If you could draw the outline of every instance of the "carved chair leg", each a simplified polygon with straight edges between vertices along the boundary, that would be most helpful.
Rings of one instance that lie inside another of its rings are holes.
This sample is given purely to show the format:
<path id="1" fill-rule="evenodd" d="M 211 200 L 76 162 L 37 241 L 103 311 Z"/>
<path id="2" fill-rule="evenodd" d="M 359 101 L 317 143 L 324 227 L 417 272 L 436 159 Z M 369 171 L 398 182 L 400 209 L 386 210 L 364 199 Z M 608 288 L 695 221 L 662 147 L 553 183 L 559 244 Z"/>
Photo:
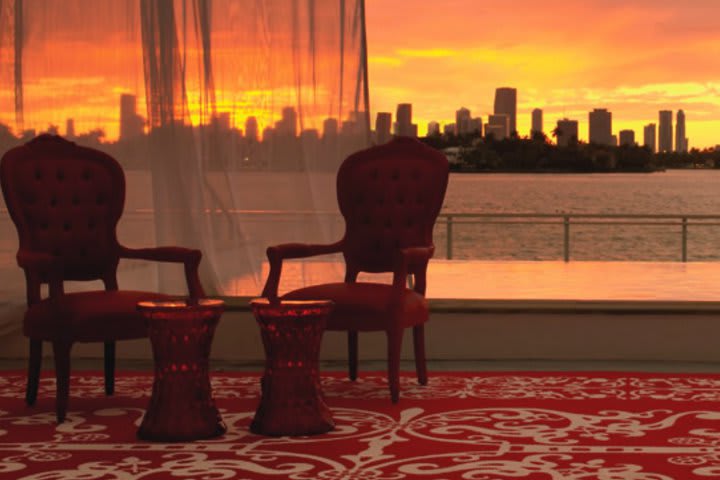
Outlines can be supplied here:
<path id="1" fill-rule="evenodd" d="M 58 423 L 62 423 L 65 418 L 68 403 L 69 393 L 70 355 L 72 344 L 71 342 L 65 342 L 57 341 L 52 344 L 53 348 L 56 377 L 56 414 Z"/>
<path id="2" fill-rule="evenodd" d="M 27 377 L 26 400 L 27 405 L 31 406 L 34 405 L 37 397 L 42 359 L 42 341 L 31 339 L 29 342 L 29 357 Z"/>
<path id="3" fill-rule="evenodd" d="M 387 332 L 388 382 L 390 390 L 392 403 L 397 403 L 399 399 L 399 382 L 400 358 L 403 336 L 403 329 L 397 330 L 388 330 Z"/>
<path id="4" fill-rule="evenodd" d="M 424 329 L 424 325 L 418 325 L 413 328 L 413 334 L 414 352 L 416 371 L 419 385 L 426 385 L 428 380 L 427 373 L 425 350 Z"/>
<path id="5" fill-rule="evenodd" d="M 349 378 L 351 381 L 355 381 L 357 379 L 358 359 L 358 331 L 348 331 L 348 356 Z"/>
<path id="6" fill-rule="evenodd" d="M 116 343 L 113 341 L 109 341 L 104 343 L 104 363 L 105 385 L 105 389 L 106 395 L 113 395 L 114 391 L 115 367 L 115 357 Z"/>

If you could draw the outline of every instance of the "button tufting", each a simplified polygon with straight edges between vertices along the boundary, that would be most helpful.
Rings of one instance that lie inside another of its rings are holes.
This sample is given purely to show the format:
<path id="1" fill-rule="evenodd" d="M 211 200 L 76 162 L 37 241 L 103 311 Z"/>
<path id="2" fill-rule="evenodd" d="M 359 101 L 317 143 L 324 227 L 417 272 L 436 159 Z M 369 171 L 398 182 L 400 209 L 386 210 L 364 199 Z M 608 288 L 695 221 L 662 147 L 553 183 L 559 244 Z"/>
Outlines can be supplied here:
<path id="1" fill-rule="evenodd" d="M 56 196 L 52 196 L 50 201 L 50 205 L 54 207 L 55 206 L 58 204 L 58 200 Z"/>
<path id="2" fill-rule="evenodd" d="M 91 173 L 90 169 L 85 169 L 82 174 L 82 178 L 87 181 L 88 180 L 90 180 L 92 176 Z"/>
<path id="3" fill-rule="evenodd" d="M 35 179 L 37 180 L 41 180 L 42 178 L 42 173 L 40 169 L 37 169 L 35 172 Z"/>
<path id="4" fill-rule="evenodd" d="M 58 170 L 56 176 L 59 181 L 60 181 L 64 180 L 65 176 L 63 171 L 62 170 Z"/>
<path id="5" fill-rule="evenodd" d="M 71 226 L 70 222 L 65 222 L 63 226 L 64 231 L 70 231 L 71 227 Z"/>

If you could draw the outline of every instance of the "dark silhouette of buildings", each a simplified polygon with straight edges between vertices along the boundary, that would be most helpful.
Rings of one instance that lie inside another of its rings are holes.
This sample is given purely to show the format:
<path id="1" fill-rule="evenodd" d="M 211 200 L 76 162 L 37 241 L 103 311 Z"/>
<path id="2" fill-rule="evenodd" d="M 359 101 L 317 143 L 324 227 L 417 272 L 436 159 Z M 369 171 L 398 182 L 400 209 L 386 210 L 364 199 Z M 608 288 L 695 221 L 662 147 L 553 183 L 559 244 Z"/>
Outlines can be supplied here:
<path id="1" fill-rule="evenodd" d="M 686 138 L 685 123 L 685 116 L 684 111 L 681 109 L 677 111 L 676 120 L 675 151 L 681 153 L 688 152 L 688 139 Z"/>
<path id="2" fill-rule="evenodd" d="M 122 94 L 120 97 L 120 131 L 119 136 L 120 140 L 127 140 L 139 137 L 144 134 L 144 121 L 142 117 L 137 114 L 136 107 L 136 96 L 129 94 Z"/>
<path id="3" fill-rule="evenodd" d="M 649 148 L 651 152 L 655 153 L 657 148 L 656 145 L 656 123 L 650 123 L 644 127 L 643 134 L 643 145 Z"/>
<path id="4" fill-rule="evenodd" d="M 517 89 L 508 87 L 496 88 L 494 103 L 494 112 L 496 115 L 500 114 L 508 116 L 508 130 L 506 133 L 506 137 L 517 133 L 516 121 L 517 115 Z M 493 124 L 492 122 L 488 121 L 488 124 Z"/>
<path id="5" fill-rule="evenodd" d="M 412 123 L 412 104 L 407 103 L 397 104 L 395 131 L 395 135 L 402 136 L 417 137 L 417 125 Z"/>
<path id="6" fill-rule="evenodd" d="M 389 112 L 379 112 L 376 116 L 375 128 L 376 142 L 378 145 L 386 143 L 392 138 L 392 114 Z"/>
<path id="7" fill-rule="evenodd" d="M 673 128 L 672 111 L 668 110 L 661 110 L 659 113 L 659 119 L 658 152 L 673 152 Z"/>
<path id="8" fill-rule="evenodd" d="M 612 113 L 605 109 L 597 109 L 597 108 L 590 112 L 589 113 L 589 142 L 601 145 L 613 145 L 614 143 L 612 139 Z"/>

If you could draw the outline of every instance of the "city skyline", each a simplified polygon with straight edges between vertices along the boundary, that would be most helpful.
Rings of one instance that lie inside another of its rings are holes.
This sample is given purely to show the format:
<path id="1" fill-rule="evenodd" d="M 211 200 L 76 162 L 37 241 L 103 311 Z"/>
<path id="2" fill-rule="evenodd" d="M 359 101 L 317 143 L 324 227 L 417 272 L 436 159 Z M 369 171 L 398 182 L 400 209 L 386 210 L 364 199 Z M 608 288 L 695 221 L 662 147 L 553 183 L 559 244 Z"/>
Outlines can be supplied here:
<path id="1" fill-rule="evenodd" d="M 720 143 L 720 74 L 717 2 L 706 0 L 687 1 L 649 0 L 567 2 L 556 0 L 540 2 L 517 0 L 511 9 L 504 10 L 492 5 L 466 0 L 441 2 L 398 0 L 391 3 L 367 0 L 368 54 L 372 111 L 393 111 L 396 103 L 413 102 L 414 118 L 422 136 L 429 121 L 451 122 L 458 107 L 463 106 L 484 119 L 493 112 L 493 96 L 496 87 L 510 85 L 517 87 L 517 128 L 523 135 L 530 131 L 532 109 L 543 109 L 546 132 L 564 117 L 586 121 L 588 112 L 596 108 L 606 108 L 613 113 L 613 131 L 633 129 L 637 140 L 648 122 L 657 123 L 659 110 L 683 110 L 687 118 L 686 128 L 691 148 L 713 147 Z M 580 140 L 588 141 L 588 129 L 580 128 Z"/>

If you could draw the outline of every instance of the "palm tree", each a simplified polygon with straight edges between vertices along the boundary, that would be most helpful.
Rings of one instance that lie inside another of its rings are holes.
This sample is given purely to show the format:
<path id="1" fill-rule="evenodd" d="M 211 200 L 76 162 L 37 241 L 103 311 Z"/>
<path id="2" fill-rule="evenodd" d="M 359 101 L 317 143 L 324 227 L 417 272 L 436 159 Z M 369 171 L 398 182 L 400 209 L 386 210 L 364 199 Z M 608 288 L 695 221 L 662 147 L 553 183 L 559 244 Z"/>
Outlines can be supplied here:
<path id="1" fill-rule="evenodd" d="M 552 130 L 552 136 L 556 138 L 556 144 L 559 144 L 559 140 L 564 134 L 564 133 L 560 127 L 558 125 L 556 128 Z"/>

